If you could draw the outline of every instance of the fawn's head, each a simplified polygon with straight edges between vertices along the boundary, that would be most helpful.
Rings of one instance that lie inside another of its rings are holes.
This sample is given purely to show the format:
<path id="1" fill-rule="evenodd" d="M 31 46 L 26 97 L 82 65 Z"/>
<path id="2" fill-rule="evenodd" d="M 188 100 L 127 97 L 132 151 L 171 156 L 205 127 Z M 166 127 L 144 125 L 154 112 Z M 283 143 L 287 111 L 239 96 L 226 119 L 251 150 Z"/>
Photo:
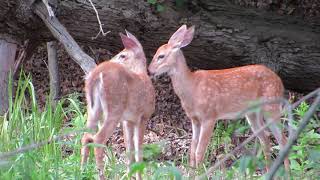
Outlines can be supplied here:
<path id="1" fill-rule="evenodd" d="M 123 65 L 127 68 L 134 72 L 138 72 L 137 73 L 146 71 L 146 58 L 142 46 L 136 37 L 130 33 L 131 32 L 126 31 L 126 35 L 119 33 L 120 36 L 125 49 L 124 49 L 110 60 L 111 62 L 115 62 Z"/>
<path id="2" fill-rule="evenodd" d="M 177 60 L 176 57 L 177 53 L 181 53 L 179 49 L 186 46 L 192 41 L 194 34 L 194 26 L 191 27 L 187 29 L 187 25 L 183 25 L 172 35 L 167 44 L 165 44 L 158 48 L 158 49 L 152 60 L 152 61 L 149 67 L 149 72 L 152 74 L 159 75 L 167 72 L 170 73 L 170 72 L 175 65 Z"/>

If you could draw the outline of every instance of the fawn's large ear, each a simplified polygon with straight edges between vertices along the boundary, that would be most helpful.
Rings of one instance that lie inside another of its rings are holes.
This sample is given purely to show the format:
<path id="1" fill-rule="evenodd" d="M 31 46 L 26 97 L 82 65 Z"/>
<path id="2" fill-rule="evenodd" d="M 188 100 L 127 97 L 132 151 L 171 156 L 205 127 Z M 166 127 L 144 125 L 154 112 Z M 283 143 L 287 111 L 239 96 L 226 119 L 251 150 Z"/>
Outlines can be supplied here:
<path id="1" fill-rule="evenodd" d="M 140 46 L 131 38 L 121 33 L 119 33 L 120 36 L 123 44 L 126 49 L 130 49 L 135 48 Z"/>
<path id="2" fill-rule="evenodd" d="M 195 28 L 193 25 L 192 27 L 188 28 L 184 35 L 183 40 L 180 46 L 181 47 L 179 48 L 184 47 L 191 43 L 192 40 L 194 36 Z"/>
<path id="3" fill-rule="evenodd" d="M 129 32 L 130 31 L 125 30 L 127 37 L 128 37 L 134 41 L 135 41 L 136 44 L 142 49 L 143 49 L 141 43 L 139 41 L 134 35 Z"/>
<path id="4" fill-rule="evenodd" d="M 168 42 L 168 44 L 176 48 L 180 48 L 181 46 L 182 41 L 183 41 L 186 30 L 187 32 L 187 27 L 186 25 L 182 25 L 171 37 Z"/>

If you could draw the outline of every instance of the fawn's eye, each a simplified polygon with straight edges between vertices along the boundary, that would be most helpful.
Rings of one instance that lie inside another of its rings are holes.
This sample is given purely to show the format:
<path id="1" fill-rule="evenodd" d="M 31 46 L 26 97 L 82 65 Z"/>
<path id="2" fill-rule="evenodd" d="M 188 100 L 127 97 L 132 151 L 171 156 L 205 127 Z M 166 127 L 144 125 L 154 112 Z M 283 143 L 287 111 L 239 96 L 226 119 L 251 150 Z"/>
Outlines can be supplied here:
<path id="1" fill-rule="evenodd" d="M 158 58 L 159 60 L 164 58 L 166 56 L 162 54 L 158 56 Z"/>
<path id="2" fill-rule="evenodd" d="M 124 59 L 126 56 L 122 54 L 120 56 L 121 59 Z"/>

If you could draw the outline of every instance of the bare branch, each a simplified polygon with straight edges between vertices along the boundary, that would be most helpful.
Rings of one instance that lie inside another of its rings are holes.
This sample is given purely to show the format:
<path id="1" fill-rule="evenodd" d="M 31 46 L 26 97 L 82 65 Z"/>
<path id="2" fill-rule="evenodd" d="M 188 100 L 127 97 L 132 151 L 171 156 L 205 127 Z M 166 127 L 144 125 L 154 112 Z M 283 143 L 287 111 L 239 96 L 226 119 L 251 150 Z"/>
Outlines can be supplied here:
<path id="1" fill-rule="evenodd" d="M 100 30 L 96 36 L 97 37 L 92 38 L 95 39 L 99 36 L 100 32 L 103 36 L 106 36 L 109 32 L 110 34 L 110 31 L 104 32 L 103 30 L 103 26 L 102 28 L 103 24 L 101 22 L 101 20 L 100 20 L 98 12 L 96 8 L 92 2 L 91 0 L 88 0 L 93 8 L 96 14 L 97 19 L 99 24 Z"/>
<path id="2" fill-rule="evenodd" d="M 17 73 L 21 64 L 25 61 L 27 61 L 31 58 L 33 54 L 36 50 L 39 45 L 40 45 L 40 41 L 39 41 L 36 39 L 28 39 L 24 41 L 22 47 L 19 47 L 19 52 L 15 61 L 13 72 L 14 77 L 17 76 Z"/>
<path id="3" fill-rule="evenodd" d="M 54 17 L 55 16 L 53 11 L 48 2 L 48 0 L 42 0 L 42 1 L 45 5 L 47 9 L 48 13 L 50 17 Z"/>
<path id="4" fill-rule="evenodd" d="M 317 89 L 311 92 L 305 96 L 300 99 L 292 105 L 292 107 L 293 109 L 300 105 L 300 103 L 301 103 L 306 100 L 314 96 L 320 92 L 320 88 L 317 88 Z"/>
<path id="5" fill-rule="evenodd" d="M 43 21 L 51 32 L 54 37 L 63 45 L 67 52 L 70 56 L 76 63 L 80 65 L 84 72 L 87 73 L 96 66 L 95 61 L 88 55 L 84 52 L 82 50 L 78 44 L 77 44 L 73 38 L 55 16 L 50 17 L 46 9 L 46 6 L 40 1 L 41 2 L 36 2 L 34 5 L 34 11 Z"/>
<path id="6" fill-rule="evenodd" d="M 292 109 L 296 108 L 300 103 L 313 96 L 317 94 L 318 92 L 320 95 L 320 88 L 316 89 L 318 90 L 313 91 L 307 95 L 303 97 L 298 101 L 292 105 L 286 100 L 282 98 L 278 99 L 269 100 L 260 102 L 247 108 L 240 112 L 239 112 L 237 117 L 240 117 L 246 113 L 261 106 L 266 104 L 281 103 L 281 102 L 285 104 L 286 105 L 284 109 L 285 109 L 288 114 L 288 118 L 289 122 L 290 123 L 292 123 L 293 119 Z M 206 171 L 207 172 L 195 178 L 198 179 L 202 179 L 209 175 L 211 173 L 216 169 L 222 165 L 222 163 L 223 163 L 234 155 L 236 151 L 240 150 L 242 148 L 247 144 L 253 140 L 260 132 L 264 131 L 267 127 L 273 123 L 274 123 L 274 120 L 270 120 L 262 127 L 257 131 L 255 132 L 248 138 L 242 143 L 236 147 L 236 148 L 226 155 L 225 155 L 223 159 L 216 163 Z M 296 136 L 297 132 L 296 133 L 292 132 L 290 134 L 290 125 L 289 123 L 289 139 L 291 139 Z M 284 155 L 282 161 L 279 163 L 281 164 L 286 156 L 287 155 Z"/>
<path id="7" fill-rule="evenodd" d="M 16 60 L 14 65 L 13 74 L 15 75 L 19 67 L 19 66 L 23 60 L 24 58 L 25 60 L 26 52 L 26 47 L 28 46 L 29 40 L 26 40 L 24 43 L 23 47 L 20 49 Z"/>
<path id="8" fill-rule="evenodd" d="M 17 149 L 13 151 L 2 153 L 0 155 L 0 160 L 5 159 L 12 156 L 29 151 L 33 149 L 38 148 L 45 145 L 53 143 L 53 142 L 61 140 L 70 135 L 76 133 L 80 133 L 85 131 L 85 129 L 81 129 L 79 130 L 73 131 L 65 134 L 54 137 L 48 140 L 37 143 L 31 144 Z"/>
<path id="9" fill-rule="evenodd" d="M 295 133 L 289 138 L 288 142 L 285 146 L 284 149 L 280 150 L 280 154 L 279 155 L 274 162 L 271 168 L 269 173 L 267 174 L 266 179 L 269 180 L 273 179 L 273 177 L 277 171 L 281 164 L 289 153 L 291 148 L 294 144 L 297 139 L 298 139 L 299 135 L 309 122 L 311 119 L 311 118 L 319 106 L 320 104 L 320 92 L 318 92 L 318 96 L 317 97 L 311 106 L 309 110 L 308 110 L 303 118 L 302 122 L 301 122 L 299 127 Z"/>
<path id="10" fill-rule="evenodd" d="M 224 156 L 224 158 L 216 163 L 206 171 L 207 172 L 195 178 L 198 179 L 202 179 L 209 175 L 211 173 L 216 169 L 219 167 L 226 161 L 230 158 L 234 156 L 235 152 L 239 150 L 245 146 L 247 144 L 253 140 L 257 135 L 263 131 L 270 125 L 276 121 L 275 120 L 269 121 L 267 123 L 257 131 L 255 132 L 248 138 L 234 149 L 229 153 Z"/>
<path id="11" fill-rule="evenodd" d="M 276 119 L 274 119 L 267 122 L 267 123 L 258 130 L 256 131 L 248 138 L 234 149 L 229 153 L 225 155 L 223 159 L 220 160 L 207 170 L 206 173 L 196 177 L 196 179 L 202 179 L 210 175 L 213 171 L 219 167 L 226 161 L 230 158 L 234 156 L 235 152 L 239 150 L 254 139 L 257 135 L 266 129 L 270 125 L 276 121 Z M 260 102 L 249 107 L 239 112 L 237 118 L 241 117 L 248 112 L 252 110 L 260 107 L 266 104 L 282 103 L 287 104 L 288 104 L 288 101 L 283 98 L 278 98 L 276 99 L 268 100 Z M 291 114 L 292 114 L 291 109 L 288 109 L 288 113 Z M 292 106 L 287 106 L 287 108 L 290 107 Z"/>

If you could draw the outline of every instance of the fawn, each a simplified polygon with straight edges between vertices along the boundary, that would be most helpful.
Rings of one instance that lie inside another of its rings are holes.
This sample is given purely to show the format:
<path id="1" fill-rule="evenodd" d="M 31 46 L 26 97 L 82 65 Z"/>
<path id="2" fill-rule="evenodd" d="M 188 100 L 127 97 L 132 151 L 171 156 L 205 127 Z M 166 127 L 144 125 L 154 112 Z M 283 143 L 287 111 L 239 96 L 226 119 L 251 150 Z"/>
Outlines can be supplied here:
<path id="1" fill-rule="evenodd" d="M 167 43 L 159 47 L 151 62 L 148 69 L 150 73 L 157 76 L 161 74 L 166 73 L 170 76 L 174 90 L 181 102 L 182 106 L 192 123 L 192 139 L 190 153 L 190 166 L 194 167 L 198 167 L 203 160 L 205 152 L 210 141 L 211 137 L 216 121 L 220 119 L 234 119 L 239 111 L 243 110 L 248 107 L 248 103 L 261 99 L 270 99 L 282 97 L 284 93 L 284 88 L 281 80 L 273 71 L 262 65 L 250 65 L 241 67 L 219 70 L 199 70 L 194 72 L 190 72 L 183 54 L 180 48 L 187 46 L 192 41 L 194 34 L 194 26 L 188 28 L 183 24 L 171 37 Z M 281 110 L 281 103 L 269 104 L 263 106 L 263 111 L 268 113 L 263 114 L 247 113 L 246 117 L 254 132 L 265 124 L 263 118 L 275 119 L 279 122 Z M 270 141 L 266 131 L 257 134 L 263 147 L 265 158 L 268 162 L 270 155 Z M 286 137 L 274 123 L 270 127 L 270 129 L 282 149 L 286 142 Z M 287 170 L 289 167 L 289 162 L 287 158 L 284 163 Z M 266 168 L 268 172 L 268 163 Z"/>
<path id="2" fill-rule="evenodd" d="M 150 118 L 155 109 L 155 95 L 153 85 L 147 73 L 146 60 L 143 49 L 139 41 L 130 33 L 126 31 L 126 35 L 120 34 L 125 49 L 119 53 L 109 61 L 102 63 L 90 72 L 85 81 L 85 89 L 87 104 L 88 117 L 86 127 L 97 133 L 85 132 L 81 141 L 83 146 L 81 150 L 81 168 L 87 162 L 89 151 L 88 143 L 105 144 L 107 140 L 112 134 L 118 123 L 122 122 L 126 149 L 129 153 L 128 166 L 135 161 L 137 162 L 142 161 L 142 155 L 141 148 L 143 141 L 143 137 L 147 120 Z M 94 147 L 94 152 L 97 169 L 99 173 L 99 179 L 105 179 L 104 174 L 104 149 L 101 147 Z M 96 127 L 100 118 L 100 128 Z M 141 175 L 137 173 L 137 179 L 141 179 Z"/>

